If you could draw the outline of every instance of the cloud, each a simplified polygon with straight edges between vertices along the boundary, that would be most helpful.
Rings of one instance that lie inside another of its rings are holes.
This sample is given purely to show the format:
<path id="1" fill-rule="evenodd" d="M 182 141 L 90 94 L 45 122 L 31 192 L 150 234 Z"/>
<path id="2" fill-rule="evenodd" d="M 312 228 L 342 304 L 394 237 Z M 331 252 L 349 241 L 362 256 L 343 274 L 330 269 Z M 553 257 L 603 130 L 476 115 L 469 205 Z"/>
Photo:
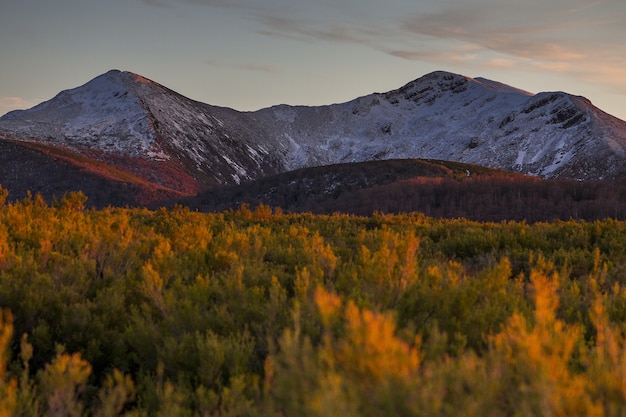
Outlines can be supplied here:
<path id="1" fill-rule="evenodd" d="M 145 4 L 155 6 L 172 6 L 176 4 L 191 4 L 235 10 L 246 20 L 255 24 L 250 30 L 258 34 L 309 43 L 324 42 L 337 44 L 360 45 L 400 59 L 458 66 L 471 66 L 475 68 L 558 72 L 608 86 L 624 85 L 626 77 L 626 52 L 624 17 L 626 13 L 626 2 L 621 0 L 474 0 L 459 2 L 449 0 L 429 0 L 411 5 L 392 0 L 385 5 L 385 14 L 377 14 L 357 1 L 346 0 L 339 3 L 319 2 L 309 4 L 279 0 L 266 0 L 262 2 L 250 0 L 140 0 Z M 243 70 L 275 72 L 277 68 L 256 64 L 232 63 L 222 65 Z"/>
<path id="2" fill-rule="evenodd" d="M 156 6 L 161 7 L 165 6 L 166 4 L 161 1 L 157 0 L 141 0 L 142 3 L 152 6 Z"/>
<path id="3" fill-rule="evenodd" d="M 477 56 L 473 49 L 461 46 L 456 48 L 439 49 L 399 50 L 392 49 L 384 50 L 387 54 L 407 60 L 431 61 L 438 62 L 443 62 L 451 64 L 465 64 L 473 62 L 477 60 Z"/>
<path id="4" fill-rule="evenodd" d="M 230 68 L 240 70 L 257 72 L 270 73 L 277 73 L 281 71 L 279 67 L 272 65 L 261 64 L 251 63 L 226 63 L 220 62 L 213 60 L 208 60 L 207 64 L 214 67 Z"/>
<path id="5" fill-rule="evenodd" d="M 607 26 L 613 25 L 612 47 L 625 49 L 621 42 L 625 34 L 622 21 L 614 16 L 611 8 L 605 8 L 606 4 L 626 9 L 609 0 L 555 0 L 547 4 L 542 0 L 509 1 L 493 0 L 470 0 L 450 7 L 442 0 L 438 8 L 427 12 L 416 12 L 409 16 L 352 20 L 344 13 L 326 20 L 299 17 L 296 13 L 256 13 L 255 18 L 262 26 L 258 33 L 269 36 L 280 37 L 307 42 L 327 42 L 365 45 L 393 56 L 409 60 L 429 60 L 456 63 L 475 60 L 475 55 L 467 51 L 445 51 L 445 48 L 472 48 L 507 56 L 513 59 L 528 59 L 546 62 L 546 68 L 564 69 L 566 64 L 582 60 L 598 47 L 598 41 L 607 42 L 611 39 L 598 39 L 593 33 L 607 33 Z"/>
<path id="6" fill-rule="evenodd" d="M 604 85 L 607 92 L 615 93 L 619 94 L 626 95 L 626 57 L 614 61 L 608 60 L 607 61 L 591 62 L 588 65 L 573 67 L 567 70 L 581 79 L 596 85 Z"/>
<path id="7" fill-rule="evenodd" d="M 365 25 L 353 24 L 342 22 L 326 22 L 322 23 L 312 20 L 298 18 L 291 16 L 278 16 L 260 15 L 259 17 L 264 27 L 258 32 L 265 35 L 297 39 L 304 41 L 310 41 L 314 40 L 321 41 L 358 44 L 365 44 L 377 47 L 390 33 L 381 27 L 373 25 Z"/>
<path id="8" fill-rule="evenodd" d="M 0 97 L 0 115 L 3 115 L 8 112 L 14 110 L 21 110 L 30 108 L 41 102 L 43 100 L 36 100 L 26 99 L 18 97 Z"/>
<path id="9" fill-rule="evenodd" d="M 186 4 L 202 6 L 238 10 L 253 12 L 268 10 L 276 11 L 275 7 L 270 4 L 260 2 L 252 0 L 139 0 L 143 3 L 149 6 L 168 8 L 173 8 L 181 4 Z"/>
<path id="10" fill-rule="evenodd" d="M 487 60 L 487 65 L 489 68 L 498 69 L 510 69 L 516 67 L 519 63 L 520 62 L 514 59 L 500 58 L 495 58 L 488 61 Z"/>
<path id="11" fill-rule="evenodd" d="M 152 6 L 163 7 L 169 7 L 178 3 L 185 3 L 201 5 L 209 6 L 226 7 L 230 7 L 233 5 L 239 4 L 240 3 L 235 1 L 217 0 L 141 0 L 142 3 Z"/>
<path id="12" fill-rule="evenodd" d="M 411 16 L 380 18 L 372 16 L 368 19 L 351 20 L 345 11 L 329 19 L 302 18 L 296 13 L 288 14 L 274 10 L 256 14 L 255 18 L 264 26 L 258 33 L 306 41 L 321 41 L 364 44 L 396 56 L 419 57 L 425 40 L 448 40 L 489 50 L 502 54 L 531 59 L 574 60 L 583 58 L 587 51 L 599 47 L 597 33 L 606 33 L 616 47 L 620 47 L 626 32 L 623 25 L 623 17 L 626 13 L 626 3 L 613 0 L 555 0 L 547 3 L 543 0 L 507 1 L 497 0 L 470 0 L 449 6 L 442 0 L 438 9 L 423 13 L 418 10 Z M 412 50 L 408 47 L 416 43 L 421 44 Z M 388 8 L 393 11 L 393 1 Z"/>
<path id="13" fill-rule="evenodd" d="M 626 28 L 623 24 L 623 19 L 626 14 L 626 2 L 610 0 L 585 1 L 581 0 L 556 0 L 548 3 L 538 0 L 512 1 L 486 0 L 480 3 L 470 1 L 426 13 L 417 13 L 402 20 L 400 27 L 407 35 L 419 39 L 428 39 L 439 44 L 446 42 L 453 45 L 472 45 L 477 49 L 472 60 L 464 60 L 476 66 L 485 66 L 489 68 L 543 71 L 566 73 L 581 80 L 605 85 L 613 89 L 622 89 L 626 80 L 626 45 L 622 42 L 626 35 Z M 431 54 L 419 46 L 414 49 L 405 49 L 401 53 L 391 50 L 386 51 L 391 55 L 411 60 L 433 60 L 437 62 L 458 63 L 464 55 Z"/>
<path id="14" fill-rule="evenodd" d="M 534 0 L 528 0 L 524 2 L 505 2 L 473 4 L 467 3 L 424 14 L 417 14 L 403 21 L 401 25 L 404 31 L 408 34 L 436 39 L 443 39 L 474 44 L 495 52 L 526 58 L 574 59 L 582 56 L 577 50 L 580 46 L 580 40 L 570 38 L 576 28 L 589 26 L 589 21 L 582 16 L 563 16 L 564 11 L 556 11 L 554 5 L 560 2 L 548 3 L 552 6 L 533 7 Z"/>

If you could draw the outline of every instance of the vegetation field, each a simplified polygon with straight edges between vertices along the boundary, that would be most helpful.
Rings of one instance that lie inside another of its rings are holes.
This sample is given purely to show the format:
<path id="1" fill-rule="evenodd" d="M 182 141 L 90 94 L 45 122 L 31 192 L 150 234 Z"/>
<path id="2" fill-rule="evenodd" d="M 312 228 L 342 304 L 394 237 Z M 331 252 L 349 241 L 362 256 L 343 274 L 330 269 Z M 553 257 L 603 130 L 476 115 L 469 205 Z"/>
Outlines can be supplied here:
<path id="1" fill-rule="evenodd" d="M 85 197 L 79 192 L 49 204 L 36 195 L 10 204 L 0 187 L 0 416 L 432 416 L 622 416 L 626 407 L 626 223 L 614 220 L 582 221 L 478 223 L 466 220 L 438 220 L 419 214 L 369 216 L 289 214 L 264 206 L 207 214 L 179 207 L 158 210 L 113 208 L 85 209 Z"/>

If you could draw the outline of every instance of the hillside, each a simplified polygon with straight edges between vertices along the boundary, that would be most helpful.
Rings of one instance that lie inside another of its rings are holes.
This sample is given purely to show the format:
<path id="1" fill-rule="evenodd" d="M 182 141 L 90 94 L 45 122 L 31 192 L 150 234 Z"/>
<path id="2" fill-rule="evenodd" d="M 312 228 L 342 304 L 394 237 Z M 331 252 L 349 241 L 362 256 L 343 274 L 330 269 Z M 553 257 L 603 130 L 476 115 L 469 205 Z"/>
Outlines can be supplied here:
<path id="1" fill-rule="evenodd" d="M 8 197 L 9 201 L 21 200 L 27 197 L 28 193 L 41 195 L 48 202 L 59 199 L 67 193 L 81 191 L 88 197 L 88 207 L 121 206 L 151 206 L 173 198 L 181 198 L 184 194 L 175 190 L 153 184 L 141 178 L 107 164 L 68 150 L 40 143 L 0 140 L 0 171 L 2 175 L 0 186 L 9 192 Z"/>
<path id="2" fill-rule="evenodd" d="M 514 220 L 531 222 L 576 219 L 594 220 L 607 218 L 626 219 L 626 181 L 578 181 L 567 179 L 542 179 L 474 165 L 433 160 L 388 160 L 307 168 L 273 176 L 236 186 L 216 188 L 178 202 L 193 209 L 216 212 L 229 209 L 234 210 L 245 204 L 253 208 L 259 205 L 278 207 L 287 212 L 323 214 L 344 213 L 368 216 L 374 213 L 398 213 L 419 212 L 437 218 L 466 218 L 478 221 L 498 221 Z"/>

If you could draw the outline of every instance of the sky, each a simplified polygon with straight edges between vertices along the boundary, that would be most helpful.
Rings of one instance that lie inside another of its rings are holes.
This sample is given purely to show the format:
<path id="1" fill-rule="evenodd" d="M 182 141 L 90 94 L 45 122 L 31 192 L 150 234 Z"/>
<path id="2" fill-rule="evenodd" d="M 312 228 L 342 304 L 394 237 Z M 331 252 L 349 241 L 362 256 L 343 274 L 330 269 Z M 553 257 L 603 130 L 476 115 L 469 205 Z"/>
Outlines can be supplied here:
<path id="1" fill-rule="evenodd" d="M 4 2 L 0 10 L 0 115 L 10 110 L 28 108 L 52 97 L 62 90 L 79 86 L 111 69 L 133 71 L 193 99 L 207 103 L 248 111 L 279 104 L 316 105 L 344 102 L 370 93 L 390 91 L 433 71 L 441 70 L 499 81 L 531 92 L 562 91 L 586 97 L 601 109 L 626 121 L 626 1 L 622 0 L 196 0 L 17 0 Z"/>

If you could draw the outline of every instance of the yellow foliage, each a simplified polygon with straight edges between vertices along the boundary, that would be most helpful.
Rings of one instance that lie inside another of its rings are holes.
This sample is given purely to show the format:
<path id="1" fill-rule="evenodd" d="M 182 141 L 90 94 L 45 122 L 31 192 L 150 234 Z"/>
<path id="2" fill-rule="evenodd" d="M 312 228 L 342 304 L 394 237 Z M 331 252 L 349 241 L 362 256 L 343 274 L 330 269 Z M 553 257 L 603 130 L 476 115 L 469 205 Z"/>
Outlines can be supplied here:
<path id="1" fill-rule="evenodd" d="M 0 265 L 2 265 L 3 261 L 8 253 L 9 247 L 7 240 L 7 234 L 6 229 L 4 225 L 0 224 Z"/>
<path id="2" fill-rule="evenodd" d="M 588 368 L 588 378 L 594 382 L 590 386 L 593 397 L 603 405 L 605 415 L 623 415 L 623 411 L 626 407 L 626 324 L 611 324 L 605 306 L 608 296 L 596 293 L 596 298 L 593 303 L 590 313 L 591 319 L 596 331 L 596 342 L 587 356 L 586 364 Z M 614 288 L 613 291 L 618 292 L 620 288 Z"/>
<path id="3" fill-rule="evenodd" d="M 373 312 L 365 309 L 361 310 L 350 300 L 343 308 L 343 335 L 331 337 L 329 326 L 332 318 L 340 313 L 343 302 L 339 296 L 330 293 L 320 287 L 315 292 L 315 302 L 322 317 L 322 321 L 326 329 L 326 356 L 336 365 L 350 376 L 358 380 L 377 382 L 390 378 L 407 378 L 416 373 L 419 368 L 421 357 L 419 350 L 420 339 L 416 337 L 415 346 L 410 346 L 396 336 L 396 325 L 391 315 Z"/>
<path id="4" fill-rule="evenodd" d="M 0 302 L 16 314 L 15 332 L 29 334 L 22 339 L 22 357 L 8 365 L 20 346 L 10 341 L 14 330 L 10 313 L 0 310 L 0 415 L 116 415 L 125 412 L 142 415 L 246 415 L 246 407 L 258 407 L 258 415 L 360 415 L 551 415 L 626 415 L 626 292 L 623 275 L 626 258 L 626 226 L 618 222 L 534 224 L 478 224 L 464 220 L 432 220 L 420 215 L 321 216 L 272 213 L 267 206 L 216 215 L 176 210 L 119 209 L 85 210 L 79 194 L 48 208 L 38 195 L 20 203 L 2 204 L 4 192 L 0 187 Z M 55 346 L 65 346 L 80 354 L 53 354 Z M 265 377 L 264 393 L 257 395 L 258 379 Z M 294 311 L 294 329 L 290 328 L 289 311 Z M 193 408 L 204 403 L 204 414 Z"/>
<path id="5" fill-rule="evenodd" d="M 82 358 L 80 354 L 76 353 L 71 355 L 67 354 L 58 354 L 54 361 L 46 366 L 41 378 L 43 389 L 46 394 L 48 411 L 48 415 L 55 416 L 81 416 L 83 413 L 83 406 L 80 400 L 80 396 L 91 373 L 91 365 Z"/>
<path id="6" fill-rule="evenodd" d="M 417 274 L 417 254 L 420 244 L 419 239 L 414 235 L 410 235 L 406 241 L 407 246 L 404 263 L 402 269 L 399 285 L 399 291 L 405 291 L 408 286 L 416 281 L 418 277 Z"/>
<path id="7" fill-rule="evenodd" d="M 167 315 L 167 308 L 164 296 L 164 283 L 163 279 L 157 270 L 156 271 L 151 262 L 147 262 L 142 268 L 143 281 L 141 287 L 145 296 L 154 303 L 157 308 L 162 314 Z"/>
<path id="8" fill-rule="evenodd" d="M 5 203 L 9 193 L 9 191 L 3 188 L 1 184 L 0 186 L 0 206 L 3 206 Z"/>
<path id="9" fill-rule="evenodd" d="M 98 396 L 100 401 L 99 408 L 95 411 L 94 416 L 99 417 L 119 416 L 122 411 L 125 404 L 135 398 L 135 390 L 133 382 L 130 376 L 124 374 L 116 369 L 113 373 L 107 376 L 101 389 Z"/>
<path id="10" fill-rule="evenodd" d="M 0 310 L 0 417 L 8 417 L 12 415 L 16 406 L 17 388 L 17 382 L 15 378 L 9 378 L 7 374 L 7 364 L 9 360 L 9 352 L 10 344 L 13 334 L 13 318 L 11 312 Z"/>
<path id="11" fill-rule="evenodd" d="M 329 281 L 332 282 L 339 258 L 334 253 L 332 247 L 324 242 L 324 239 L 317 233 L 306 240 L 305 252 L 309 258 L 312 271 L 321 278 L 325 278 Z"/>
<path id="12" fill-rule="evenodd" d="M 365 310 L 361 310 L 350 300 L 345 309 L 346 331 L 346 338 L 339 342 L 336 351 L 336 357 L 339 364 L 350 373 L 356 376 L 367 380 L 380 381 L 388 377 L 408 378 L 418 370 L 421 357 L 417 347 L 412 347 L 395 336 L 396 328 L 395 323 L 391 315 Z M 419 347 L 419 338 L 416 343 Z"/>
<path id="13" fill-rule="evenodd" d="M 322 287 L 317 287 L 314 295 L 314 299 L 322 319 L 323 325 L 327 328 L 336 317 L 342 304 L 341 298 L 337 295 L 324 290 Z"/>
<path id="14" fill-rule="evenodd" d="M 539 407 L 549 415 L 563 416 L 580 415 L 601 415 L 601 410 L 590 398 L 587 391 L 588 380 L 584 376 L 573 371 L 570 366 L 577 349 L 581 343 L 581 330 L 579 325 L 567 325 L 555 316 L 559 301 L 558 296 L 559 276 L 555 273 L 550 276 L 537 270 L 532 270 L 530 276 L 535 307 L 534 314 L 534 323 L 529 323 L 521 314 L 516 313 L 510 318 L 502 332 L 494 336 L 495 350 L 504 354 L 505 365 L 517 369 L 530 377 L 523 383 L 529 385 L 526 389 L 536 392 L 545 400 Z"/>

